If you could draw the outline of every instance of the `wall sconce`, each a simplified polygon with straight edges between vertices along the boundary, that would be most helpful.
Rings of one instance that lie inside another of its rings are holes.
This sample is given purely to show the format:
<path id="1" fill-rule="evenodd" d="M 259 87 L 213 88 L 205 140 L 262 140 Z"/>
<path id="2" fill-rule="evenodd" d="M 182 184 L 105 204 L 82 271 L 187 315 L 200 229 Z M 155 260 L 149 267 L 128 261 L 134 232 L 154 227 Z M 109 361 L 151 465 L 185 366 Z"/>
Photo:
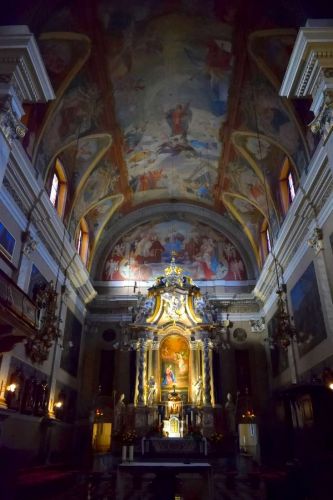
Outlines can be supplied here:
<path id="1" fill-rule="evenodd" d="M 62 401 L 58 400 L 60 401 L 55 402 L 54 407 L 58 409 L 61 409 L 63 406 L 63 401 Z"/>
<path id="2" fill-rule="evenodd" d="M 17 386 L 16 383 L 12 383 L 8 385 L 6 389 L 9 392 L 14 393 L 16 389 Z"/>

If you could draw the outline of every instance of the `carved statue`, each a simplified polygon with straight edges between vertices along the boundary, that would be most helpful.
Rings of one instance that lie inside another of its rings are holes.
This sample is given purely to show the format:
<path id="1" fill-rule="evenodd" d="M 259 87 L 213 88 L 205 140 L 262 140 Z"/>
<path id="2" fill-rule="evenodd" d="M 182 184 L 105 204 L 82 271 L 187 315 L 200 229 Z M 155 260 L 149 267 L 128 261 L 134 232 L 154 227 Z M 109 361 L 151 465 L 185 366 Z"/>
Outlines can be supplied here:
<path id="1" fill-rule="evenodd" d="M 203 383 L 202 378 L 200 375 L 197 380 L 194 384 L 195 396 L 195 404 L 200 405 L 202 401 L 202 397 Z"/>
<path id="2" fill-rule="evenodd" d="M 155 377 L 151 375 L 148 381 L 148 392 L 147 403 L 149 406 L 153 404 L 155 400 L 156 390 L 156 383 L 154 378 Z"/>
<path id="3" fill-rule="evenodd" d="M 226 423 L 228 432 L 235 434 L 236 432 L 236 407 L 233 401 L 233 399 L 231 393 L 227 393 L 227 400 L 225 404 Z"/>
<path id="4" fill-rule="evenodd" d="M 124 418 L 125 408 L 125 402 L 124 404 L 125 395 L 126 394 L 122 393 L 119 398 L 115 406 L 114 412 L 115 416 L 115 430 L 118 431 L 122 428 Z"/>

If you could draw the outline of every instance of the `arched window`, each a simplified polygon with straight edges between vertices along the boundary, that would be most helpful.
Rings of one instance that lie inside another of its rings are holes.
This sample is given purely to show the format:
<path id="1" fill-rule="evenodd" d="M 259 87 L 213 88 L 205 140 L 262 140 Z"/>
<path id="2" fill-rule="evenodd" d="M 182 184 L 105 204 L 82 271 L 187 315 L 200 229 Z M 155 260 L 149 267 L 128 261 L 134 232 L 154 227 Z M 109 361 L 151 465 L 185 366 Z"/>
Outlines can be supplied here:
<path id="1" fill-rule="evenodd" d="M 83 218 L 82 217 L 78 230 L 76 240 L 76 249 L 82 260 L 84 264 L 86 264 L 88 259 L 89 249 L 89 238 L 88 225 L 85 219 Z"/>
<path id="2" fill-rule="evenodd" d="M 289 158 L 286 157 L 283 163 L 282 170 L 281 168 L 280 182 L 281 198 L 282 206 L 284 214 L 286 214 L 289 208 L 295 197 L 296 191 L 297 191 L 298 181 L 296 176 L 295 171 L 290 162 Z"/>
<path id="3" fill-rule="evenodd" d="M 55 208 L 60 218 L 62 218 L 64 214 L 65 205 L 67 193 L 67 181 L 64 169 L 62 164 L 59 158 L 56 158 L 54 167 L 51 179 L 51 182 L 49 194 L 51 202 Z"/>

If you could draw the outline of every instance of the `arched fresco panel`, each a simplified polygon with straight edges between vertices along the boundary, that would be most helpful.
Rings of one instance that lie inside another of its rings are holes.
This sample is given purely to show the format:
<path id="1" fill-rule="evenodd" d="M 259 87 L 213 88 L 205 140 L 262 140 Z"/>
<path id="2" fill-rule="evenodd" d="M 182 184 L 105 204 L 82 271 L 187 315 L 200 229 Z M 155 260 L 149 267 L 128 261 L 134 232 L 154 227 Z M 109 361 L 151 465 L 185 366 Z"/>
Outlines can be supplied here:
<path id="1" fill-rule="evenodd" d="M 176 252 L 176 260 L 183 268 L 186 274 L 197 280 L 247 280 L 247 274 L 244 262 L 236 246 L 224 235 L 206 225 L 196 222 L 188 222 L 177 220 L 162 222 L 150 222 L 140 225 L 120 238 L 108 254 L 101 279 L 106 280 L 150 280 L 162 274 L 167 263 L 169 263 L 173 252 Z"/>

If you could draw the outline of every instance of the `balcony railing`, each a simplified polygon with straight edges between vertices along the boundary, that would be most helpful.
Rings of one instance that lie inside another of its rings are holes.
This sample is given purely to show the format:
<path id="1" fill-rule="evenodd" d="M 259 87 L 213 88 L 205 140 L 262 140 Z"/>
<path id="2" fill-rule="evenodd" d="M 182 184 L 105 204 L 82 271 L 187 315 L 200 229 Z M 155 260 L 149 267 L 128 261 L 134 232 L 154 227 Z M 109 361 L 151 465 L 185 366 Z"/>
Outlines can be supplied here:
<path id="1" fill-rule="evenodd" d="M 23 291 L 2 271 L 0 269 L 0 303 L 7 308 L 17 318 L 24 321 L 28 325 L 33 328 L 37 328 L 37 307 Z M 3 319 L 6 319 L 6 313 L 2 313 Z M 8 317 L 8 323 L 10 323 L 10 319 Z"/>

